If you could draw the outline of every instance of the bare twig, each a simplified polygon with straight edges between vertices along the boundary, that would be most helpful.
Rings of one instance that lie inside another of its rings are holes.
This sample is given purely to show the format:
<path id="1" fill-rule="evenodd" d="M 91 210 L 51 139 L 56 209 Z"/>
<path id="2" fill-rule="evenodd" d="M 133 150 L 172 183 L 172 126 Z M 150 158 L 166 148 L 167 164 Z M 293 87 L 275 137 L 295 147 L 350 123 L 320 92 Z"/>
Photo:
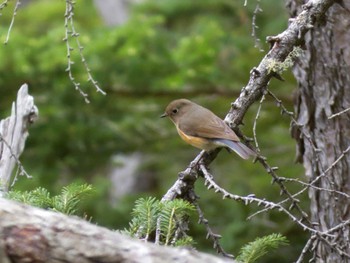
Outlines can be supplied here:
<path id="1" fill-rule="evenodd" d="M 203 224 L 205 227 L 207 232 L 207 236 L 206 237 L 208 240 L 210 238 L 212 240 L 214 249 L 216 249 L 217 252 L 225 257 L 230 258 L 234 258 L 234 256 L 233 255 L 226 252 L 223 248 L 220 243 L 221 235 L 214 233 L 210 226 L 208 221 L 204 216 L 204 214 L 199 205 L 196 201 L 194 204 L 194 205 L 196 209 L 199 216 L 199 224 Z"/>
<path id="2" fill-rule="evenodd" d="M 32 178 L 32 176 L 28 174 L 24 168 L 24 167 L 20 161 L 17 156 L 13 151 L 11 147 L 8 142 L 4 139 L 1 133 L 0 134 L 0 144 L 3 143 L 8 149 L 10 153 L 10 158 L 13 158 L 15 161 L 18 167 L 18 169 L 16 173 L 12 183 L 11 186 L 12 187 L 17 180 L 17 175 L 23 175 L 27 177 L 28 178 Z"/>
<path id="3" fill-rule="evenodd" d="M 71 53 L 74 49 L 71 46 L 69 42 L 70 38 L 75 38 L 76 45 L 79 51 L 79 55 L 83 64 L 85 68 L 86 73 L 88 77 L 88 82 L 91 82 L 96 89 L 96 91 L 104 95 L 106 94 L 99 86 L 97 81 L 93 77 L 90 72 L 91 71 L 86 61 L 85 57 L 83 53 L 83 47 L 79 40 L 79 34 L 76 30 L 74 24 L 74 13 L 75 9 L 74 8 L 75 2 L 72 0 L 66 0 L 66 6 L 64 23 L 65 29 L 65 38 L 62 40 L 66 42 L 67 51 L 68 65 L 66 70 L 68 74 L 71 81 L 75 87 L 83 97 L 86 103 L 89 103 L 88 96 L 80 87 L 80 83 L 76 81 L 73 75 L 71 67 L 74 63 L 71 57 Z"/>
<path id="4" fill-rule="evenodd" d="M 209 220 L 204 217 L 204 213 L 200 207 L 198 201 L 197 201 L 199 197 L 195 194 L 194 188 L 193 188 L 188 191 L 188 199 L 191 204 L 193 204 L 197 211 L 199 219 L 198 223 L 204 225 L 206 229 L 207 234 L 206 239 L 211 239 L 213 242 L 213 247 L 217 252 L 225 257 L 233 259 L 234 257 L 233 255 L 226 252 L 223 248 L 220 243 L 221 235 L 214 233 L 214 232 L 210 226 L 208 221 Z"/>
<path id="5" fill-rule="evenodd" d="M 343 159 L 346 154 L 349 153 L 350 149 L 350 145 L 346 150 L 344 150 L 342 154 L 324 171 L 318 176 L 313 180 L 305 187 L 298 192 L 294 194 L 293 195 L 294 198 L 300 195 L 311 187 L 313 187 L 321 178 L 326 176 L 328 172 L 330 172 L 337 164 L 342 159 Z M 265 208 L 263 209 L 258 211 L 248 217 L 248 221 L 249 220 L 253 217 L 263 212 L 270 210 L 270 208 Z M 278 203 L 280 205 L 289 201 L 289 198 L 286 199 Z M 322 188 L 319 190 L 328 190 L 323 188 Z M 343 194 L 347 195 L 344 193 L 343 193 Z M 332 191 L 334 190 L 329 190 Z"/>
<path id="6" fill-rule="evenodd" d="M 263 11 L 260 7 L 260 0 L 256 0 L 257 3 L 256 4 L 255 11 L 254 9 L 252 20 L 252 31 L 251 35 L 253 38 L 255 43 L 254 47 L 259 49 L 260 52 L 263 52 L 264 50 L 262 47 L 261 41 L 257 35 L 256 29 L 257 31 L 258 27 L 256 23 L 256 20 L 258 13 Z"/>
<path id="7" fill-rule="evenodd" d="M 309 239 L 305 245 L 300 255 L 299 256 L 299 257 L 296 262 L 297 263 L 302 263 L 306 254 L 310 249 L 311 245 L 312 246 L 316 239 L 316 235 L 314 233 Z"/>
<path id="8" fill-rule="evenodd" d="M 335 249 L 338 253 L 338 254 L 343 256 L 344 257 L 348 257 L 346 258 L 350 259 L 350 255 L 343 250 L 339 245 L 337 242 L 331 241 L 326 238 L 322 236 L 318 236 L 318 240 L 322 241 L 329 246 L 330 249 Z"/>
<path id="9" fill-rule="evenodd" d="M 348 108 L 344 110 L 334 114 L 327 118 L 330 119 L 331 119 L 339 116 L 349 111 L 350 109 L 350 108 Z"/>
<path id="10" fill-rule="evenodd" d="M 266 162 L 265 158 L 263 158 L 259 156 L 257 159 L 262 165 L 268 173 L 272 176 L 273 180 L 273 182 L 276 182 L 279 186 L 281 190 L 281 193 L 285 194 L 288 198 L 291 203 L 289 210 L 292 210 L 294 207 L 301 215 L 303 220 L 304 220 L 309 223 L 312 223 L 309 221 L 308 214 L 300 207 L 299 202 L 299 200 L 298 200 L 289 192 L 287 188 L 276 173 L 276 167 L 272 167 Z"/>
<path id="11" fill-rule="evenodd" d="M 269 90 L 268 89 L 268 94 L 274 99 L 275 99 L 277 107 L 281 109 L 281 114 L 289 116 L 293 124 L 295 124 L 295 125 L 305 138 L 307 139 L 311 146 L 315 154 L 318 154 L 320 151 L 315 145 L 312 139 L 311 138 L 310 134 L 309 134 L 303 129 L 303 125 L 299 123 L 298 122 L 294 117 L 294 112 L 292 112 L 288 111 L 286 107 L 284 106 L 282 102 L 274 93 Z"/>
<path id="12" fill-rule="evenodd" d="M 341 191 L 331 189 L 327 189 L 325 188 L 316 186 L 313 184 L 305 182 L 297 178 L 293 178 L 279 177 L 280 180 L 286 182 L 292 182 L 300 184 L 307 187 L 308 188 L 312 188 L 316 190 L 329 192 L 332 193 L 344 196 L 345 197 L 350 199 L 350 195 L 347 194 Z"/>
<path id="13" fill-rule="evenodd" d="M 331 248 L 335 248 L 338 253 L 346 257 L 350 258 L 350 256 L 341 248 L 339 244 L 330 241 L 329 239 L 337 237 L 331 233 L 344 227 L 350 224 L 350 219 L 326 231 L 319 231 L 314 228 L 303 223 L 303 221 L 298 219 L 284 207 L 278 204 L 261 199 L 257 198 L 253 195 L 245 197 L 240 196 L 229 193 L 229 192 L 217 185 L 213 179 L 213 176 L 211 175 L 203 164 L 201 164 L 200 168 L 204 175 L 206 181 L 206 185 L 209 189 L 213 188 L 216 193 L 221 193 L 223 196 L 223 198 L 229 198 L 237 201 L 241 201 L 247 205 L 251 203 L 257 203 L 259 206 L 262 205 L 271 209 L 276 209 L 286 214 L 290 219 L 301 227 L 305 231 L 307 230 L 317 237 L 320 240 L 327 244 Z"/>
<path id="14" fill-rule="evenodd" d="M 251 203 L 255 203 L 259 206 L 263 206 L 268 207 L 272 209 L 276 209 L 279 211 L 284 212 L 287 216 L 291 218 L 291 220 L 301 226 L 304 231 L 307 230 L 313 233 L 317 233 L 318 231 L 307 225 L 302 222 L 304 220 L 300 220 L 297 218 L 290 212 L 287 209 L 280 205 L 273 202 L 267 201 L 264 199 L 260 199 L 255 197 L 255 195 L 250 195 L 245 197 L 237 195 L 230 193 L 226 190 L 217 185 L 212 176 L 208 171 L 205 165 L 201 164 L 199 169 L 203 172 L 207 188 L 209 189 L 213 188 L 216 193 L 220 193 L 222 194 L 224 199 L 227 198 L 242 202 L 246 205 L 250 204 Z M 327 235 L 329 234 L 324 234 Z"/>
<path id="15" fill-rule="evenodd" d="M 0 11 L 2 11 L 6 6 L 7 8 L 8 4 L 11 0 L 4 0 L 0 5 Z"/>
<path id="16" fill-rule="evenodd" d="M 4 40 L 4 44 L 7 44 L 9 40 L 10 37 L 10 33 L 12 29 L 15 19 L 16 14 L 17 16 L 17 11 L 21 3 L 20 0 L 17 0 L 16 3 L 13 13 L 10 25 L 9 26 L 5 41 Z M 5 1 L 0 7 L 1 10 L 3 8 L 2 5 L 6 6 L 8 1 Z"/>
<path id="17" fill-rule="evenodd" d="M 350 225 L 350 219 L 349 219 L 345 221 L 344 222 L 339 224 L 334 227 L 329 229 L 326 231 L 324 232 L 329 233 L 331 233 L 336 231 L 348 225 Z"/>
<path id="18" fill-rule="evenodd" d="M 253 134 L 256 150 L 259 154 L 260 152 L 260 150 L 257 138 L 256 128 L 257 126 L 257 122 L 260 115 L 260 112 L 262 107 L 262 103 L 263 103 L 265 99 L 265 95 L 264 94 L 261 98 L 260 103 L 259 101 L 259 106 L 255 117 L 253 125 Z"/>

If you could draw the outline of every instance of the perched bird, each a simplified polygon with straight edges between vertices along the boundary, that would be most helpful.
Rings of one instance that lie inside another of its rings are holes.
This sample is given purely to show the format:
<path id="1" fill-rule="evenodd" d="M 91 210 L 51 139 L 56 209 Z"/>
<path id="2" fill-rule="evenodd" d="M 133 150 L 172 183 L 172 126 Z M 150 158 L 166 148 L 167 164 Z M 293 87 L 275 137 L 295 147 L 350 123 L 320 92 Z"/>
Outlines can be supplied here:
<path id="1" fill-rule="evenodd" d="M 209 151 L 219 147 L 225 147 L 235 152 L 244 159 L 247 159 L 251 156 L 257 155 L 256 153 L 242 143 L 234 132 L 225 122 L 209 110 L 187 99 L 179 99 L 171 102 L 166 108 L 165 113 L 160 117 L 169 117 L 175 125 L 180 136 L 185 142 L 197 148 L 207 151 Z"/>

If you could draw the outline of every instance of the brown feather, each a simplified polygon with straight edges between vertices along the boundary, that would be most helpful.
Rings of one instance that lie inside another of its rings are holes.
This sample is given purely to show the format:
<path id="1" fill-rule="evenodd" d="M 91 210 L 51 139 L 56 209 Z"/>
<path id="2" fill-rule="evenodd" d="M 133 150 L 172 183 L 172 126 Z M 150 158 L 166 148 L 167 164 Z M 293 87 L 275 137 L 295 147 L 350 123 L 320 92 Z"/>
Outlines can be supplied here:
<path id="1" fill-rule="evenodd" d="M 255 155 L 255 152 L 243 144 L 239 142 L 239 138 L 237 136 L 224 121 L 209 110 L 197 104 L 186 99 L 179 99 L 171 102 L 166 108 L 165 113 L 160 117 L 169 117 L 174 123 L 181 138 L 186 142 L 198 148 L 208 151 L 212 150 L 218 147 L 225 147 L 235 152 L 240 156 L 245 159 Z"/>
<path id="2" fill-rule="evenodd" d="M 179 128 L 186 134 L 191 136 L 195 136 L 207 138 L 217 138 L 226 139 L 234 141 L 239 141 L 239 139 L 236 135 L 225 122 L 209 110 L 192 102 L 187 106 L 185 106 L 187 110 L 183 113 L 182 117 L 177 120 Z"/>

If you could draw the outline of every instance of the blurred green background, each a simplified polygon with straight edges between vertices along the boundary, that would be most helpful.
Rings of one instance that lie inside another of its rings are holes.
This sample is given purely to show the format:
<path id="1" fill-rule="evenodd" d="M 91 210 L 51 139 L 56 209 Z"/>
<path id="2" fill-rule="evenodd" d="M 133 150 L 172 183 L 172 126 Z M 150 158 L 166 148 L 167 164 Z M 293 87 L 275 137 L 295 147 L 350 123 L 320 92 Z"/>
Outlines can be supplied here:
<path id="1" fill-rule="evenodd" d="M 25 150 L 21 159 L 27 172 L 32 175 L 33 179 L 20 178 L 15 186 L 16 190 L 29 190 L 39 186 L 47 187 L 54 195 L 64 186 L 73 182 L 91 183 L 97 191 L 83 205 L 82 212 L 94 222 L 115 229 L 122 229 L 127 227 L 134 201 L 141 196 L 162 196 L 177 178 L 177 173 L 185 168 L 199 151 L 180 141 L 172 122 L 159 118 L 168 102 L 174 99 L 185 97 L 205 106 L 223 118 L 242 88 L 248 82 L 250 69 L 257 65 L 265 53 L 254 47 L 254 40 L 251 36 L 252 18 L 257 2 L 249 2 L 245 8 L 242 1 L 212 0 L 190 1 L 168 0 L 144 0 L 129 7 L 129 18 L 122 26 L 105 26 L 92 0 L 77 0 L 74 19 L 89 67 L 93 75 L 107 95 L 103 96 L 87 81 L 87 77 L 76 48 L 72 53 L 74 62 L 73 73 L 76 79 L 82 83 L 82 89 L 89 94 L 90 104 L 86 104 L 69 79 L 66 70 L 67 66 L 66 47 L 63 41 L 65 1 L 38 0 L 24 6 L 18 11 L 8 44 L 0 47 L 0 119 L 8 116 L 17 91 L 21 84 L 28 83 L 40 113 L 38 121 L 31 127 Z M 291 262 L 302 249 L 307 236 L 284 215 L 276 212 L 262 214 L 249 221 L 245 218 L 259 208 L 223 199 L 212 191 L 206 190 L 201 179 L 195 184 L 202 208 L 213 229 L 223 236 L 222 245 L 229 252 L 235 254 L 242 245 L 260 236 L 276 232 L 286 235 L 292 245 L 284 247 L 264 258 L 261 262 Z M 271 165 L 280 167 L 279 174 L 286 177 L 303 177 L 303 168 L 294 163 L 295 145 L 289 134 L 289 118 L 280 115 L 280 111 L 272 99 L 267 98 L 263 105 L 257 127 L 259 146 Z M 240 195 L 254 194 L 258 197 L 274 201 L 282 200 L 277 185 L 271 185 L 271 179 L 260 165 L 242 160 L 236 155 L 221 151 L 211 168 L 217 182 L 231 192 Z M 288 18 L 283 1 L 266 0 L 260 3 L 263 12 L 257 14 L 257 35 L 262 41 L 263 48 L 268 51 L 268 46 L 264 41 L 266 36 L 280 33 L 287 25 Z M 278 95 L 289 110 L 293 109 L 293 91 L 296 86 L 290 73 L 284 73 L 285 83 L 273 79 L 269 89 Z M 204 227 L 197 224 L 197 218 L 195 214 L 192 219 L 191 232 L 200 250 L 215 254 L 210 241 L 206 240 Z M 11 21 L 13 4 L 1 11 L 0 41 L 4 42 Z M 258 107 L 257 103 L 249 109 L 244 121 L 243 131 L 248 137 L 253 135 L 252 126 Z M 306 196 L 303 204 L 307 207 Z"/>

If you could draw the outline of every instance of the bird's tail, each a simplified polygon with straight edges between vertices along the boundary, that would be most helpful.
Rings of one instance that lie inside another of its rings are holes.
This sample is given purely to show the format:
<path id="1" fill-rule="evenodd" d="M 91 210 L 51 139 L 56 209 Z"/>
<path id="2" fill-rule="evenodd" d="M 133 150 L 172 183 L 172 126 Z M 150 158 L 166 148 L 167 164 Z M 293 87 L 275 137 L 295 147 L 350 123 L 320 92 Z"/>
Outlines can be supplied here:
<path id="1" fill-rule="evenodd" d="M 244 159 L 247 159 L 252 156 L 256 156 L 256 153 L 245 145 L 243 143 L 229 140 L 225 139 L 216 139 L 214 140 L 227 147 L 231 150 L 235 152 L 241 157 Z"/>

